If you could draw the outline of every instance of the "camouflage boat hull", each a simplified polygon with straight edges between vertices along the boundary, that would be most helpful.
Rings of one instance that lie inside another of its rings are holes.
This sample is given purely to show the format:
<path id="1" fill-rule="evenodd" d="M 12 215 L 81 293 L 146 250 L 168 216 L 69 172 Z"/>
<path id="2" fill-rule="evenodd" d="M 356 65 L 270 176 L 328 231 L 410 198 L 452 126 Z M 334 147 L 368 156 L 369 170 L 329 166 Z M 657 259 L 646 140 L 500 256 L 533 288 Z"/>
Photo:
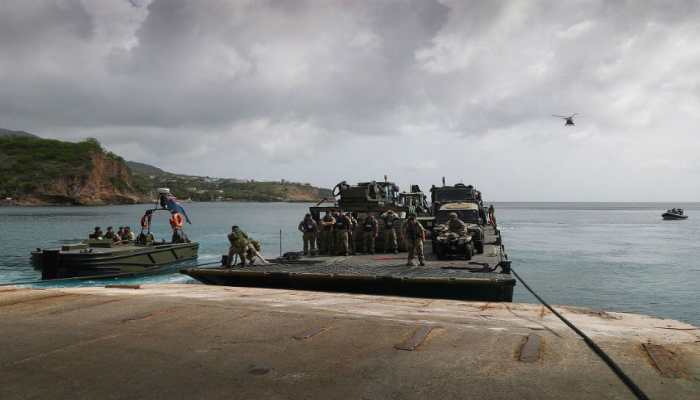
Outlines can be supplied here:
<path id="1" fill-rule="evenodd" d="M 186 260 L 197 259 L 199 243 L 193 242 L 191 243 L 169 243 L 150 245 L 137 245 L 133 244 L 103 248 L 93 248 L 39 250 L 32 253 L 32 260 L 36 268 L 42 270 L 42 279 L 52 279 L 83 276 L 131 273 L 135 274 L 154 273 L 171 264 Z"/>

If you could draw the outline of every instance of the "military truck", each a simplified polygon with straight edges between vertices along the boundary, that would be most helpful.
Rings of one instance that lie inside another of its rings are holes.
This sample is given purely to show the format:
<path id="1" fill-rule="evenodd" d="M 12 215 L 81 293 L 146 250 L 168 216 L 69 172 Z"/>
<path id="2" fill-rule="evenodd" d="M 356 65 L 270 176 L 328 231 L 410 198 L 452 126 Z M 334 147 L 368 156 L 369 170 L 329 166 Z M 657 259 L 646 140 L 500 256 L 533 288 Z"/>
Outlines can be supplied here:
<path id="1" fill-rule="evenodd" d="M 440 209 L 444 204 L 459 202 L 470 202 L 475 204 L 478 206 L 479 216 L 481 220 L 480 224 L 485 224 L 486 220 L 486 216 L 480 192 L 471 185 L 466 185 L 462 183 L 458 183 L 452 186 L 445 186 L 443 177 L 443 185 L 440 187 L 432 185 L 431 190 L 432 212 L 435 216 Z"/>
<path id="2" fill-rule="evenodd" d="M 472 243 L 473 249 L 476 253 L 483 253 L 485 236 L 479 213 L 479 208 L 477 204 L 469 202 L 455 202 L 442 205 L 435 215 L 434 227 L 432 236 L 433 240 L 433 251 L 439 255 L 436 250 L 444 248 L 443 243 L 436 241 L 447 229 L 446 225 L 449 218 L 449 214 L 456 213 L 459 219 L 466 224 L 466 230 L 471 239 L 469 241 Z M 456 249 L 465 254 L 466 248 L 464 251 Z"/>

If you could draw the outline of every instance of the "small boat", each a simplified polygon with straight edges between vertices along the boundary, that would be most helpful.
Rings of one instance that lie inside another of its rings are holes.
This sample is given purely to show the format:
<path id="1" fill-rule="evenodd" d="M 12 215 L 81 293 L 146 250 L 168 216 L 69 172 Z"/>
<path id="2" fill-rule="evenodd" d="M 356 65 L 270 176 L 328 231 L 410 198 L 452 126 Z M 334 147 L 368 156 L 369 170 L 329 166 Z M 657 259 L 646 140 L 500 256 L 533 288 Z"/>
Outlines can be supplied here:
<path id="1" fill-rule="evenodd" d="M 160 208 L 148 209 L 141 219 L 141 232 L 136 240 L 128 240 L 114 241 L 114 237 L 107 237 L 97 228 L 88 240 L 77 243 L 64 245 L 58 249 L 38 249 L 31 253 L 32 265 L 42 271 L 42 279 L 56 279 L 76 277 L 142 274 L 160 272 L 165 266 L 178 262 L 197 258 L 199 244 L 189 240 L 183 231 L 183 220 L 188 218 L 185 211 L 166 187 L 158 189 Z M 160 210 L 172 215 L 169 223 L 173 229 L 172 242 L 155 241 L 150 231 L 152 216 Z"/>
<path id="2" fill-rule="evenodd" d="M 686 219 L 689 217 L 688 216 L 684 214 L 684 210 L 679 208 L 674 208 L 668 210 L 662 214 L 662 218 L 665 220 L 681 220 Z"/>
<path id="3" fill-rule="evenodd" d="M 38 249 L 32 253 L 32 261 L 35 267 L 42 271 L 42 279 L 55 279 L 84 276 L 123 274 L 142 274 L 159 272 L 164 266 L 178 262 L 197 258 L 199 244 L 195 242 L 175 243 L 159 242 L 147 244 L 129 243 L 124 244 L 114 243 L 110 240 L 98 240 L 92 239 L 80 243 L 63 245 L 60 249 Z"/>

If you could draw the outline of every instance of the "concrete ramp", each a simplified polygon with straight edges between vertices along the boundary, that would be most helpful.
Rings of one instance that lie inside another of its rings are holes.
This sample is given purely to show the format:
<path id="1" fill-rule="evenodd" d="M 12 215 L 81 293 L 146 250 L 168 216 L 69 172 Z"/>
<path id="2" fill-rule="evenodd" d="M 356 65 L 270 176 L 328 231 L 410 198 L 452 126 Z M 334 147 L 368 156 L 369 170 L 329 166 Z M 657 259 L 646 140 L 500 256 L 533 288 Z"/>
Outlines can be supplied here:
<path id="1" fill-rule="evenodd" d="M 585 344 L 545 309 L 537 305 L 443 300 L 256 288 L 182 284 L 40 290 L 9 288 L 0 291 L 0 399 L 40 398 L 55 399 L 104 398 L 303 399 L 467 399 L 632 399 L 627 389 Z M 569 307 L 557 307 L 566 317 L 595 339 L 653 399 L 696 399 L 700 389 L 700 331 L 694 326 L 671 320 Z"/>

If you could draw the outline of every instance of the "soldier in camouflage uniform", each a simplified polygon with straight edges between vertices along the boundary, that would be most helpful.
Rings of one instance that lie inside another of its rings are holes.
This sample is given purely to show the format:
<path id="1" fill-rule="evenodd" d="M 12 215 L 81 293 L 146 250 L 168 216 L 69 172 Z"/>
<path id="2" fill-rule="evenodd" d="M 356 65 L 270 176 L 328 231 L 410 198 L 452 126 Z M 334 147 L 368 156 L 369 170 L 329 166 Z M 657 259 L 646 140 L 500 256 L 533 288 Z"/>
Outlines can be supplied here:
<path id="1" fill-rule="evenodd" d="M 256 259 L 259 255 L 261 250 L 261 246 L 259 241 L 252 239 L 250 239 L 248 245 L 246 249 L 246 256 L 250 265 L 254 264 Z"/>
<path id="2" fill-rule="evenodd" d="M 326 211 L 325 216 L 321 220 L 321 225 L 319 234 L 320 242 L 320 247 L 319 249 L 321 254 L 329 255 L 333 255 L 334 245 L 333 246 L 334 237 L 333 228 L 335 224 L 335 218 L 331 215 L 330 211 Z"/>
<path id="3" fill-rule="evenodd" d="M 413 260 L 416 255 L 421 266 L 425 265 L 424 261 L 423 242 L 425 238 L 425 230 L 421 224 L 417 220 L 415 214 L 410 214 L 407 221 L 404 226 L 402 231 L 408 253 L 407 266 L 414 266 Z"/>
<path id="4" fill-rule="evenodd" d="M 349 256 L 349 234 L 351 227 L 351 220 L 345 215 L 337 211 L 335 217 L 335 223 L 334 228 L 336 248 L 335 249 L 337 255 Z"/>
<path id="5" fill-rule="evenodd" d="M 372 214 L 368 214 L 363 222 L 361 228 L 362 232 L 363 248 L 364 253 L 374 254 L 375 250 L 375 240 L 378 235 L 378 223 L 376 219 Z"/>
<path id="6" fill-rule="evenodd" d="M 447 224 L 448 230 L 455 233 L 462 234 L 466 229 L 466 224 L 458 218 L 458 214 L 453 212 L 449 214 Z"/>
<path id="7" fill-rule="evenodd" d="M 384 251 L 389 252 L 398 253 L 397 234 L 395 226 L 398 220 L 398 215 L 391 210 L 389 210 L 383 215 L 384 227 Z"/>
<path id="8" fill-rule="evenodd" d="M 316 222 L 311 216 L 312 215 L 307 213 L 302 221 L 298 224 L 298 230 L 302 233 L 303 243 L 303 254 L 308 256 L 309 252 L 313 255 L 316 251 L 316 236 L 318 232 L 318 226 Z"/>
<path id="9" fill-rule="evenodd" d="M 351 254 L 354 255 L 356 254 L 356 244 L 355 242 L 358 236 L 355 233 L 357 229 L 358 225 L 358 221 L 352 213 L 349 212 L 344 215 L 350 220 L 350 227 L 348 231 L 349 249 Z"/>
<path id="10" fill-rule="evenodd" d="M 240 227 L 233 225 L 231 233 L 227 236 L 230 243 L 226 267 L 231 268 L 232 266 L 234 255 L 238 255 L 241 261 L 241 265 L 244 266 L 246 265 L 246 255 L 250 241 L 246 233 L 239 228 Z"/>

